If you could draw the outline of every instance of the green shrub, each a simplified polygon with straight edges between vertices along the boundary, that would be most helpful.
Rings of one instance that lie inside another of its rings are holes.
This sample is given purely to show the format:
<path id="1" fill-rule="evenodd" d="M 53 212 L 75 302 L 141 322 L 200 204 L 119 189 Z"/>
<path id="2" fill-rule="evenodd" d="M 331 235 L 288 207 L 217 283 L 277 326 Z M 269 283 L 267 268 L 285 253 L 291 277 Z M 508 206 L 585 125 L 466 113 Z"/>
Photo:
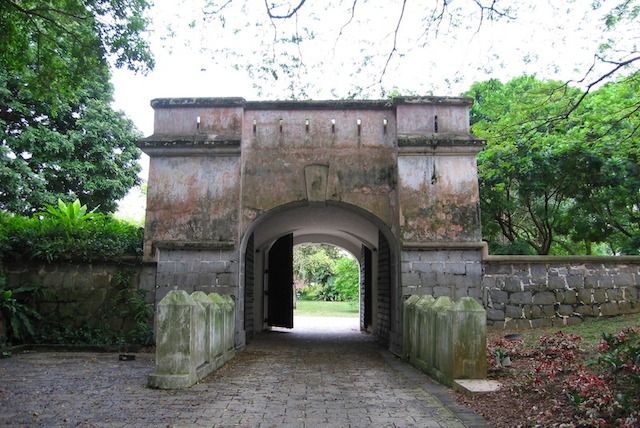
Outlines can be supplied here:
<path id="1" fill-rule="evenodd" d="M 306 284 L 298 291 L 297 296 L 298 299 L 307 301 L 320 300 L 319 296 L 321 292 L 322 288 L 322 284 Z"/>
<path id="2" fill-rule="evenodd" d="M 329 277 L 322 287 L 318 296 L 318 300 L 327 301 L 338 301 L 342 300 L 340 294 L 337 289 L 335 283 L 335 277 Z"/>
<path id="3" fill-rule="evenodd" d="M 355 259 L 347 257 L 343 257 L 338 259 L 335 266 L 335 288 L 339 296 L 339 300 L 349 301 L 358 299 L 359 293 L 359 269 L 358 264 Z"/>
<path id="4" fill-rule="evenodd" d="M 114 218 L 110 215 L 96 213 L 79 221 L 59 218 L 54 216 L 35 215 L 31 217 L 5 215 L 0 217 L 0 256 L 4 259 L 21 259 L 49 261 L 74 259 L 72 260 L 106 259 L 129 255 L 137 256 L 142 255 L 143 229 L 120 220 Z"/>

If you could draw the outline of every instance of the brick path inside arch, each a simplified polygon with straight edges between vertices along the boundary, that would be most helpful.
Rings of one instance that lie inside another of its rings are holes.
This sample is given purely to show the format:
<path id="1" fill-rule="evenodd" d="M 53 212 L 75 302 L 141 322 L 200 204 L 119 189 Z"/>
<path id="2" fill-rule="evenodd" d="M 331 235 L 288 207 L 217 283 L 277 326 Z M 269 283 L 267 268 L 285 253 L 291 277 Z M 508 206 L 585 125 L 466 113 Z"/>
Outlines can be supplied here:
<path id="1" fill-rule="evenodd" d="M 20 354 L 0 362 L 0 426 L 193 426 L 290 427 L 391 426 L 441 427 L 484 426 L 484 421 L 469 410 L 457 404 L 450 392 L 392 355 L 376 344 L 373 337 L 358 331 L 357 320 L 306 318 L 296 318 L 296 329 L 289 331 L 272 331 L 259 335 L 227 365 L 192 388 L 179 391 L 150 390 L 145 387 L 146 377 L 153 369 L 153 354 L 138 354 L 135 361 L 119 362 L 116 354 L 92 353 L 32 353 Z"/>

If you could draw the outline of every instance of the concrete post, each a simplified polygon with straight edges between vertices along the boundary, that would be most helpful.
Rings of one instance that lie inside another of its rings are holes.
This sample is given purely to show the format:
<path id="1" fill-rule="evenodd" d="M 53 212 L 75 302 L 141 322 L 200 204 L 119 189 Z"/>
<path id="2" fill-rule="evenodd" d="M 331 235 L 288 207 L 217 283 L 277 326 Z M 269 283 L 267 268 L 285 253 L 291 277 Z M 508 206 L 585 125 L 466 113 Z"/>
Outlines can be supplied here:
<path id="1" fill-rule="evenodd" d="M 153 388 L 170 389 L 189 387 L 197 381 L 196 367 L 192 360 L 197 348 L 196 340 L 196 318 L 193 313 L 200 307 L 184 290 L 172 290 L 157 304 L 156 333 L 156 367 L 154 373 L 149 376 L 148 385 Z"/>
<path id="2" fill-rule="evenodd" d="M 411 360 L 411 354 L 413 346 L 415 343 L 415 303 L 419 300 L 419 296 L 415 295 L 410 295 L 403 303 L 403 357 Z"/>
<path id="3" fill-rule="evenodd" d="M 214 304 L 210 297 L 205 293 L 201 291 L 197 291 L 191 294 L 192 299 L 202 306 L 204 311 L 203 330 L 202 339 L 202 346 L 203 352 L 202 363 L 210 363 L 215 355 L 213 353 L 214 314 Z"/>
<path id="4" fill-rule="evenodd" d="M 464 297 L 449 309 L 450 323 L 453 332 L 452 343 L 452 356 L 451 379 L 485 379 L 487 370 L 486 349 L 486 311 L 478 301 L 470 297 Z"/>
<path id="5" fill-rule="evenodd" d="M 450 386 L 452 380 L 446 375 L 451 372 L 451 355 L 452 327 L 449 321 L 449 310 L 453 304 L 451 300 L 448 296 L 440 296 L 433 304 L 432 309 L 434 312 L 433 316 L 435 321 L 435 330 L 433 366 L 430 374 L 439 381 Z"/>
<path id="6" fill-rule="evenodd" d="M 214 311 L 213 354 L 212 362 L 218 367 L 222 366 L 224 363 L 224 357 L 223 357 L 225 349 L 224 338 L 224 333 L 225 305 L 223 297 L 216 293 L 210 293 L 209 296 L 214 305 Z"/>
<path id="7" fill-rule="evenodd" d="M 222 295 L 225 305 L 225 317 L 224 315 L 225 322 L 224 326 L 225 336 L 224 334 L 225 342 L 225 347 L 224 351 L 225 355 L 225 361 L 227 361 L 235 355 L 235 302 L 231 296 L 227 295 Z"/>
<path id="8" fill-rule="evenodd" d="M 214 294 L 208 296 L 202 292 L 194 292 L 191 297 L 184 291 L 172 290 L 158 303 L 156 331 L 156 370 L 148 377 L 148 385 L 153 388 L 170 389 L 184 388 L 192 385 L 212 372 L 234 356 L 235 305 L 231 297 Z"/>
<path id="9" fill-rule="evenodd" d="M 435 302 L 434 296 L 428 295 L 420 298 L 416 304 L 416 320 L 418 327 L 419 334 L 416 343 L 417 352 L 416 359 L 416 363 L 422 370 L 429 370 L 433 365 L 435 337 L 435 322 L 432 309 Z"/>

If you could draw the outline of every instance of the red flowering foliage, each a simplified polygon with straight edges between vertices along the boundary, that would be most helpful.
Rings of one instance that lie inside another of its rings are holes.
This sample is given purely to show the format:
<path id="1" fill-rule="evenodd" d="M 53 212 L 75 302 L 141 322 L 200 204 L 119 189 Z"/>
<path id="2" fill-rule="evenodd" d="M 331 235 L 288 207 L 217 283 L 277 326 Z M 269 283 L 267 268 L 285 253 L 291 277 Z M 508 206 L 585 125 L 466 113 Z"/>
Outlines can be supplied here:
<path id="1" fill-rule="evenodd" d="M 640 361 L 640 327 L 629 327 L 614 335 L 604 335 L 602 340 L 596 348 L 597 354 L 597 364 L 588 370 L 580 363 L 576 368 L 575 372 L 566 378 L 563 383 L 565 392 L 575 407 L 575 418 L 579 426 L 605 426 L 638 427 L 640 416 Z"/>
<path id="2" fill-rule="evenodd" d="M 520 426 L 553 426 L 566 428 L 587 427 L 605 427 L 640 428 L 640 327 L 631 327 L 612 335 L 603 335 L 603 339 L 593 352 L 586 352 L 581 349 L 582 340 L 579 336 L 560 332 L 540 337 L 536 345 L 528 347 L 522 339 L 494 338 L 488 342 L 487 353 L 489 365 L 492 369 L 490 376 L 499 378 L 505 388 L 493 394 L 493 398 L 466 399 L 495 426 L 503 427 Z M 511 365 L 504 365 L 505 360 L 511 360 Z"/>
<path id="3" fill-rule="evenodd" d="M 579 345 L 581 341 L 581 337 L 571 334 L 566 334 L 559 331 L 550 336 L 544 336 L 540 337 L 536 350 L 537 364 L 534 370 L 532 382 L 536 386 L 543 387 L 551 381 L 555 381 L 558 375 L 571 373 L 576 370 L 577 358 L 581 351 Z"/>
<path id="4" fill-rule="evenodd" d="M 603 427 L 609 426 L 610 422 L 623 415 L 623 408 L 610 384 L 604 376 L 596 374 L 580 366 L 578 371 L 566 379 L 564 383 L 566 393 L 576 408 L 576 418 L 579 425 Z"/>

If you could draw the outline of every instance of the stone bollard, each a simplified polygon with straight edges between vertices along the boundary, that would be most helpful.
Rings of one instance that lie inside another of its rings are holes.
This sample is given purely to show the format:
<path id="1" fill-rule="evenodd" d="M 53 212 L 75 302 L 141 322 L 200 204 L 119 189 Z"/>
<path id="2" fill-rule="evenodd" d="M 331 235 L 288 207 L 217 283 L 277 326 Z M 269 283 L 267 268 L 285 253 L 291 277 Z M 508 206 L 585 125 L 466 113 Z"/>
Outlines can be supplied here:
<path id="1" fill-rule="evenodd" d="M 411 361 L 411 354 L 415 340 L 415 316 L 416 318 L 415 309 L 415 305 L 419 298 L 417 295 L 410 295 L 403 303 L 403 356 Z"/>
<path id="2" fill-rule="evenodd" d="M 437 298 L 432 307 L 433 313 L 435 335 L 433 342 L 433 364 L 429 372 L 432 376 L 442 383 L 450 385 L 452 380 L 448 378 L 447 373 L 451 373 L 451 345 L 452 333 L 451 326 L 449 322 L 449 309 L 453 304 L 450 298 L 446 296 L 442 296 Z"/>
<path id="3" fill-rule="evenodd" d="M 452 340 L 452 356 L 451 379 L 485 379 L 487 372 L 486 347 L 486 311 L 478 301 L 470 297 L 464 297 L 449 309 L 451 327 L 453 335 Z"/>
<path id="4" fill-rule="evenodd" d="M 224 336 L 225 302 L 222 296 L 216 293 L 211 293 L 209 296 L 214 305 L 214 320 L 213 345 L 212 347 L 214 355 L 212 361 L 217 368 L 224 364 L 224 350 L 225 352 Z"/>
<path id="5" fill-rule="evenodd" d="M 214 304 L 210 297 L 205 293 L 201 291 L 197 291 L 191 294 L 191 296 L 194 300 L 204 308 L 204 316 L 202 334 L 197 336 L 202 337 L 202 346 L 201 348 L 203 353 L 202 357 L 197 360 L 203 364 L 207 364 L 211 362 L 214 355 L 213 352 L 214 315 Z"/>
<path id="6" fill-rule="evenodd" d="M 225 362 L 232 358 L 235 354 L 235 302 L 231 296 L 227 295 L 222 295 L 223 299 L 225 302 L 225 328 L 224 326 L 225 333 L 224 337 L 225 349 L 224 348 L 225 356 Z"/>
<path id="7" fill-rule="evenodd" d="M 230 297 L 218 295 L 214 293 L 208 296 L 202 292 L 194 292 L 190 297 L 185 291 L 172 290 L 158 303 L 156 323 L 156 365 L 154 373 L 148 377 L 148 387 L 164 389 L 173 389 L 189 387 L 221 366 L 235 355 L 233 343 L 235 324 L 234 313 L 235 303 Z"/>
<path id="8" fill-rule="evenodd" d="M 196 312 L 203 309 L 184 290 L 172 290 L 157 304 L 156 331 L 156 365 L 154 373 L 149 376 L 147 385 L 154 388 L 167 389 L 185 388 L 192 385 L 197 381 L 196 366 L 194 362 L 194 356 L 197 352 Z"/>
<path id="9" fill-rule="evenodd" d="M 446 295 L 435 299 L 431 296 L 410 296 L 403 304 L 405 318 L 403 327 L 405 336 L 405 357 L 409 359 L 410 363 L 442 383 L 451 386 L 456 379 L 486 379 L 487 364 L 486 359 L 486 311 L 474 298 L 465 297 L 455 303 Z"/>
<path id="10" fill-rule="evenodd" d="M 433 365 L 433 357 L 435 337 L 435 322 L 432 309 L 435 302 L 434 296 L 428 295 L 420 298 L 416 304 L 416 312 L 417 330 L 419 334 L 416 341 L 416 348 L 417 352 L 415 357 L 416 365 L 423 370 L 429 370 Z"/>

